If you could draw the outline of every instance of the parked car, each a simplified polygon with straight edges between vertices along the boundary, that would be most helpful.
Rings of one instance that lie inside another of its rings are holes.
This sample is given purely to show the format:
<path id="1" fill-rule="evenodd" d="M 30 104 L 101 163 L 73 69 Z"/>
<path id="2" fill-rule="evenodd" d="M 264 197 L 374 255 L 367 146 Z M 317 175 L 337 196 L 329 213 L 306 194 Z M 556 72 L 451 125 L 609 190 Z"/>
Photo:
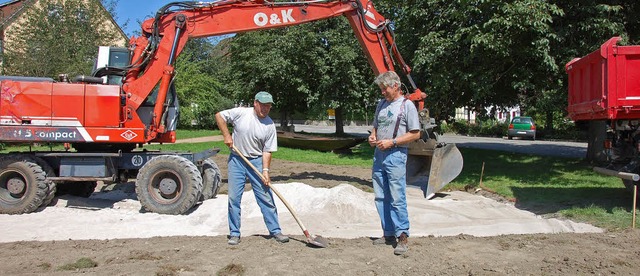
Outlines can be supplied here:
<path id="1" fill-rule="evenodd" d="M 511 122 L 509 126 L 507 135 L 508 139 L 512 139 L 514 137 L 531 138 L 529 139 L 536 140 L 536 126 L 534 120 L 530 117 L 514 117 Z"/>

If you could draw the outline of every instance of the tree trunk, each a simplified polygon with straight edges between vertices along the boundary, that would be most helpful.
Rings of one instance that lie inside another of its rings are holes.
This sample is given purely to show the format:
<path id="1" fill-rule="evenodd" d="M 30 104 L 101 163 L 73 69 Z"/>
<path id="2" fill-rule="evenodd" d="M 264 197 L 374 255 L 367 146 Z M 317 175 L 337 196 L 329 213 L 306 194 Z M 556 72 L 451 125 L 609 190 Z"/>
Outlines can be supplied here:
<path id="1" fill-rule="evenodd" d="M 553 112 L 551 111 L 547 111 L 546 114 L 545 130 L 545 133 L 550 134 L 554 133 L 553 132 Z"/>
<path id="2" fill-rule="evenodd" d="M 289 122 L 288 117 L 288 113 L 286 108 L 284 108 L 280 110 L 280 129 L 283 131 L 292 131 L 293 133 L 293 126 L 289 126 L 288 123 Z"/>
<path id="3" fill-rule="evenodd" d="M 335 119 L 336 135 L 338 136 L 342 136 L 345 134 L 344 131 L 344 127 L 343 116 L 342 107 L 339 107 L 335 109 Z"/>
<path id="4" fill-rule="evenodd" d="M 604 145 L 604 141 L 606 138 L 606 121 L 602 120 L 598 120 L 596 121 L 589 121 L 588 140 L 588 146 L 586 160 L 592 163 L 599 163 L 607 161 Z"/>

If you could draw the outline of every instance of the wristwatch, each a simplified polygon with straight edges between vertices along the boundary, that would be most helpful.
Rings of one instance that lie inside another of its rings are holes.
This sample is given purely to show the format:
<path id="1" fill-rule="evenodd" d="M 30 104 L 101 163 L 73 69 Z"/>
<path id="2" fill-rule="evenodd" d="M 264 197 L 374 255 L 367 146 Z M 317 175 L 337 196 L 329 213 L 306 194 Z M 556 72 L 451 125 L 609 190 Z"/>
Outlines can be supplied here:
<path id="1" fill-rule="evenodd" d="M 397 145 L 397 141 L 395 138 L 391 141 L 393 142 L 393 147 L 396 147 Z"/>

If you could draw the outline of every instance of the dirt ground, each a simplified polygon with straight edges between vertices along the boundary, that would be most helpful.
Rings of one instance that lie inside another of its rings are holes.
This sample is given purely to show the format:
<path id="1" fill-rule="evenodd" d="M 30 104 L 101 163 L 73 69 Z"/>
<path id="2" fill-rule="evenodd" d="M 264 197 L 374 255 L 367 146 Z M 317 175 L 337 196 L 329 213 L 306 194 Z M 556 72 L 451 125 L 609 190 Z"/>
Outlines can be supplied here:
<path id="1" fill-rule="evenodd" d="M 139 239 L 84 240 L 0 243 L 0 275 L 65 275 L 84 273 L 94 275 L 459 275 L 636 275 L 640 269 L 640 230 L 626 230 L 621 232 L 611 232 L 595 234 L 550 234 L 506 235 L 490 237 L 476 237 L 465 235 L 449 237 L 410 237 L 409 242 L 410 250 L 405 256 L 394 256 L 392 245 L 374 246 L 369 238 L 347 239 L 331 239 L 328 248 L 310 248 L 302 234 L 292 236 L 290 243 L 280 244 L 264 236 L 243 237 L 239 246 L 226 245 L 226 236 L 205 237 L 187 236 Z M 370 189 L 370 169 L 308 164 L 274 160 L 272 166 L 273 182 L 303 182 L 312 186 L 329 188 L 341 183 L 349 182 L 362 189 Z M 63 266 L 81 262 L 81 258 L 88 258 L 88 268 L 61 270 Z M 215 158 L 222 171 L 226 173 L 226 155 Z"/>

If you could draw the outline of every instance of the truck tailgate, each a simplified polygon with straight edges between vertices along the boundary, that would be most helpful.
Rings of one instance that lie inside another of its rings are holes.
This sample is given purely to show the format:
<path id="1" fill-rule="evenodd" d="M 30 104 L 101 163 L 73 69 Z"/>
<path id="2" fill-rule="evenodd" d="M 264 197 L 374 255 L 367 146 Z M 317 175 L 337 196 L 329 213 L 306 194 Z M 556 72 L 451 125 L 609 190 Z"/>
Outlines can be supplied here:
<path id="1" fill-rule="evenodd" d="M 597 50 L 581 58 L 576 58 L 566 64 L 565 68 L 568 75 L 568 114 L 574 121 L 583 120 L 631 119 L 640 117 L 640 46 L 617 46 L 620 37 L 613 37 L 606 42 Z"/>

